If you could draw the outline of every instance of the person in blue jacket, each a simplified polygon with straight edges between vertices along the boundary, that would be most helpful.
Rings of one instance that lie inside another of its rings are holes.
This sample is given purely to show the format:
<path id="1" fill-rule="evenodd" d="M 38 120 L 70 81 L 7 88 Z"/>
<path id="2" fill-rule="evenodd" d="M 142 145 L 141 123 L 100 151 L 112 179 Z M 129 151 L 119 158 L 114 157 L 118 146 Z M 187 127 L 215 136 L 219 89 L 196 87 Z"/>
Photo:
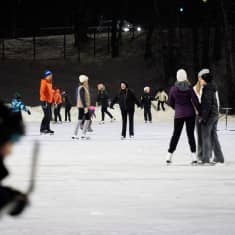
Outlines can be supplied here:
<path id="1" fill-rule="evenodd" d="M 14 97 L 11 102 L 11 108 L 12 112 L 19 116 L 19 117 L 22 121 L 22 113 L 20 112 L 24 111 L 28 113 L 30 116 L 31 114 L 31 112 L 30 111 L 22 101 L 22 98 L 20 94 L 18 93 L 17 92 L 14 96 Z"/>

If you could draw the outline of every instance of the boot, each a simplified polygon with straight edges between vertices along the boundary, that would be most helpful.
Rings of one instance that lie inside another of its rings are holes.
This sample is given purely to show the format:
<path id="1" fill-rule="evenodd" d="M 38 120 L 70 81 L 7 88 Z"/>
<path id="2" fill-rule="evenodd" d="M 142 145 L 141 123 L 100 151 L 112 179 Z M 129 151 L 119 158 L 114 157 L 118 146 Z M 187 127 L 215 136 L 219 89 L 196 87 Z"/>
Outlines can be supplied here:
<path id="1" fill-rule="evenodd" d="M 167 154 L 166 161 L 167 165 L 171 164 L 172 162 L 172 160 L 173 154 L 168 152 Z"/>
<path id="2" fill-rule="evenodd" d="M 192 165 L 197 165 L 198 162 L 197 159 L 196 153 L 191 153 L 192 163 Z"/>

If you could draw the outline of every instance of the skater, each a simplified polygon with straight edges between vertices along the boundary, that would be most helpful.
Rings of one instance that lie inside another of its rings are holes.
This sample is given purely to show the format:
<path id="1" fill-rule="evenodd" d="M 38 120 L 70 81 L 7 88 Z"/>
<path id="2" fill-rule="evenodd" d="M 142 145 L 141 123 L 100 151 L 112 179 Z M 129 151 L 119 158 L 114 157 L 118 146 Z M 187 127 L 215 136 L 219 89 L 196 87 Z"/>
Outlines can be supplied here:
<path id="1" fill-rule="evenodd" d="M 201 100 L 201 119 L 202 127 L 201 125 L 202 141 L 202 164 L 206 164 L 210 163 L 210 159 L 212 155 L 212 152 L 214 152 L 214 159 L 211 164 L 221 163 L 222 165 L 224 162 L 224 158 L 220 143 L 218 138 L 217 131 L 217 127 L 219 116 L 219 108 L 218 110 L 219 105 L 217 100 L 217 96 L 216 94 L 217 90 L 216 86 L 213 81 L 213 77 L 210 72 L 201 76 L 201 85 L 203 86 L 203 90 Z"/>
<path id="2" fill-rule="evenodd" d="M 57 123 L 57 119 L 59 119 L 59 122 L 62 123 L 61 113 L 59 112 L 61 112 L 62 102 L 62 97 L 60 91 L 60 89 L 56 89 L 54 95 L 53 99 L 54 103 L 54 122 Z"/>
<path id="3" fill-rule="evenodd" d="M 40 98 L 42 109 L 44 114 L 43 121 L 42 119 L 40 130 L 41 134 L 54 134 L 54 130 L 53 132 L 50 128 L 50 123 L 52 115 L 51 105 L 52 105 L 53 100 L 53 96 L 52 83 L 53 75 L 51 71 L 47 70 L 44 73 L 42 80 L 41 78 L 40 93 Z"/>
<path id="4" fill-rule="evenodd" d="M 109 103 L 109 97 L 105 87 L 104 84 L 98 84 L 97 89 L 98 89 L 97 102 L 100 107 L 101 105 L 101 113 L 102 119 L 100 123 L 98 124 L 104 124 L 105 116 L 106 113 L 110 118 L 111 120 L 111 122 L 115 120 L 111 113 L 108 111 Z"/>
<path id="5" fill-rule="evenodd" d="M 168 96 L 166 92 L 161 88 L 160 88 L 158 93 L 156 95 L 155 99 L 159 101 L 158 102 L 157 110 L 160 111 L 162 107 L 163 112 L 164 110 L 165 112 L 165 102 L 166 104 L 168 100 Z"/>
<path id="6" fill-rule="evenodd" d="M 22 98 L 20 94 L 18 93 L 17 92 L 14 96 L 14 97 L 11 102 L 11 106 L 12 112 L 14 112 L 18 117 L 19 115 L 19 119 L 22 120 L 22 111 L 24 111 L 28 113 L 28 115 L 31 115 L 31 112 L 30 111 L 25 105 L 22 101 Z"/>
<path id="7" fill-rule="evenodd" d="M 119 103 L 120 108 L 122 117 L 122 129 L 121 138 L 123 141 L 126 137 L 127 122 L 127 118 L 129 115 L 129 132 L 130 138 L 134 138 L 134 120 L 135 104 L 139 107 L 140 107 L 140 103 L 136 97 L 133 91 L 128 87 L 128 83 L 124 81 L 122 81 L 120 85 L 121 87 L 119 94 L 114 98 L 110 106 L 112 109 L 115 103 Z"/>
<path id="8" fill-rule="evenodd" d="M 70 123 L 71 121 L 71 114 L 70 112 L 72 107 L 71 100 L 68 94 L 64 91 L 65 92 L 62 92 L 63 103 L 65 108 L 65 122 L 69 121 Z"/>
<path id="9" fill-rule="evenodd" d="M 17 216 L 21 214 L 28 205 L 29 201 L 27 195 L 11 187 L 3 186 L 1 183 L 9 174 L 4 162 L 7 157 L 11 152 L 13 146 L 15 142 L 17 142 L 24 133 L 24 128 L 22 120 L 19 115 L 13 112 L 2 103 L 0 103 L 0 215 L 7 214 L 11 216 Z"/>
<path id="10" fill-rule="evenodd" d="M 173 135 L 171 139 L 167 157 L 166 161 L 168 165 L 171 163 L 173 154 L 175 151 L 185 122 L 186 124 L 186 128 L 188 139 L 189 144 L 191 150 L 192 164 L 197 164 L 196 149 L 196 145 L 194 133 L 195 125 L 195 108 L 199 111 L 200 106 L 197 98 L 195 94 L 191 88 L 190 89 L 190 84 L 187 78 L 187 74 L 185 70 L 181 69 L 177 71 L 177 81 L 170 91 L 169 98 L 169 105 L 175 110 L 174 129 Z"/>
<path id="11" fill-rule="evenodd" d="M 90 139 L 86 135 L 90 121 L 90 118 L 89 109 L 91 101 L 90 100 L 90 95 L 88 83 L 88 77 L 85 75 L 80 75 L 79 78 L 80 84 L 77 91 L 77 104 L 79 115 L 78 119 L 78 123 L 75 130 L 74 135 L 72 138 L 73 139 L 79 139 L 78 134 L 79 128 L 80 128 L 83 121 L 83 118 L 85 118 L 85 121 L 82 133 L 82 135 L 81 139 Z"/>
<path id="12" fill-rule="evenodd" d="M 151 108 L 152 102 L 154 99 L 154 97 L 150 95 L 150 87 L 146 86 L 148 87 L 144 87 L 144 93 L 141 97 L 141 107 L 144 108 L 144 119 L 146 124 L 149 120 L 149 123 L 152 123 L 152 115 Z"/>

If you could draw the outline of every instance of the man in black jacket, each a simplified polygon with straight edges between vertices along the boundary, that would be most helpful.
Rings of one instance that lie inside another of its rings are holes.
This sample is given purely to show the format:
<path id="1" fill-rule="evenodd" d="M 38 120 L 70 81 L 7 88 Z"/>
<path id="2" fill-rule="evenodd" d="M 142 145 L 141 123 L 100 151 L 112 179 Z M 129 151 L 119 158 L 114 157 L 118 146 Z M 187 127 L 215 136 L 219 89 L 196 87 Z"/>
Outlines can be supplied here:
<path id="1" fill-rule="evenodd" d="M 214 155 L 215 157 L 213 161 L 215 163 L 224 163 L 224 158 L 218 138 L 217 133 L 217 127 L 219 116 L 219 109 L 218 102 L 216 96 L 216 92 L 217 90 L 215 84 L 213 83 L 213 79 L 212 75 L 209 73 L 204 75 L 203 74 L 201 82 L 203 86 L 203 91 L 201 101 L 201 116 L 200 114 L 202 121 L 202 153 L 203 151 L 202 162 L 205 163 L 209 163 L 212 155 L 212 151 L 214 151 Z"/>
<path id="2" fill-rule="evenodd" d="M 16 115 L 10 111 L 7 107 L 0 103 L 0 215 L 7 214 L 14 216 L 21 214 L 24 209 L 28 204 L 28 199 L 26 195 L 15 189 L 5 186 L 1 184 L 3 179 L 7 177 L 9 173 L 4 163 L 5 157 L 10 154 L 13 145 L 24 133 L 24 128 L 22 120 Z"/>
<path id="3" fill-rule="evenodd" d="M 128 115 L 129 117 L 129 132 L 130 138 L 133 138 L 134 136 L 134 120 L 135 104 L 139 107 L 140 107 L 140 103 L 132 90 L 128 88 L 128 83 L 124 81 L 121 82 L 121 87 L 120 92 L 113 100 L 110 106 L 112 108 L 115 103 L 119 103 L 120 108 L 122 117 L 122 130 L 121 139 L 125 139 L 126 138 L 127 120 Z"/>

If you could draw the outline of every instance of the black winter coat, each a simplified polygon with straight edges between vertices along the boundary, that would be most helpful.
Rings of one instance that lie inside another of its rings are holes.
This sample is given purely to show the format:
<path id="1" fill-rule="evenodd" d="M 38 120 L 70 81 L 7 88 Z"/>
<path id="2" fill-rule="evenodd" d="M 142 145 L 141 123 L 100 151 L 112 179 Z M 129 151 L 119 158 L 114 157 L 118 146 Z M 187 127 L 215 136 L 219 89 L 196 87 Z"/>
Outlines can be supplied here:
<path id="1" fill-rule="evenodd" d="M 149 94 L 146 93 L 142 95 L 141 98 L 141 107 L 145 108 L 149 108 L 147 109 L 151 108 L 151 103 L 154 99 L 154 97 Z"/>
<path id="2" fill-rule="evenodd" d="M 214 118 L 218 117 L 219 113 L 218 108 L 218 103 L 216 97 L 216 92 L 217 90 L 215 84 L 211 83 L 209 83 L 203 88 L 203 92 L 201 100 L 201 115 L 203 122 L 207 122 L 210 118 Z"/>
<path id="3" fill-rule="evenodd" d="M 97 103 L 103 107 L 103 108 L 107 108 L 109 105 L 109 97 L 107 92 L 105 91 L 99 91 L 97 97 Z"/>
<path id="4" fill-rule="evenodd" d="M 134 112 L 135 110 L 135 104 L 139 107 L 140 107 L 140 103 L 138 99 L 136 98 L 135 94 L 132 90 L 128 89 L 124 90 L 121 90 L 119 94 L 114 98 L 111 104 L 111 106 L 112 108 L 115 103 L 119 103 L 120 109 L 124 111 L 130 112 Z"/>

